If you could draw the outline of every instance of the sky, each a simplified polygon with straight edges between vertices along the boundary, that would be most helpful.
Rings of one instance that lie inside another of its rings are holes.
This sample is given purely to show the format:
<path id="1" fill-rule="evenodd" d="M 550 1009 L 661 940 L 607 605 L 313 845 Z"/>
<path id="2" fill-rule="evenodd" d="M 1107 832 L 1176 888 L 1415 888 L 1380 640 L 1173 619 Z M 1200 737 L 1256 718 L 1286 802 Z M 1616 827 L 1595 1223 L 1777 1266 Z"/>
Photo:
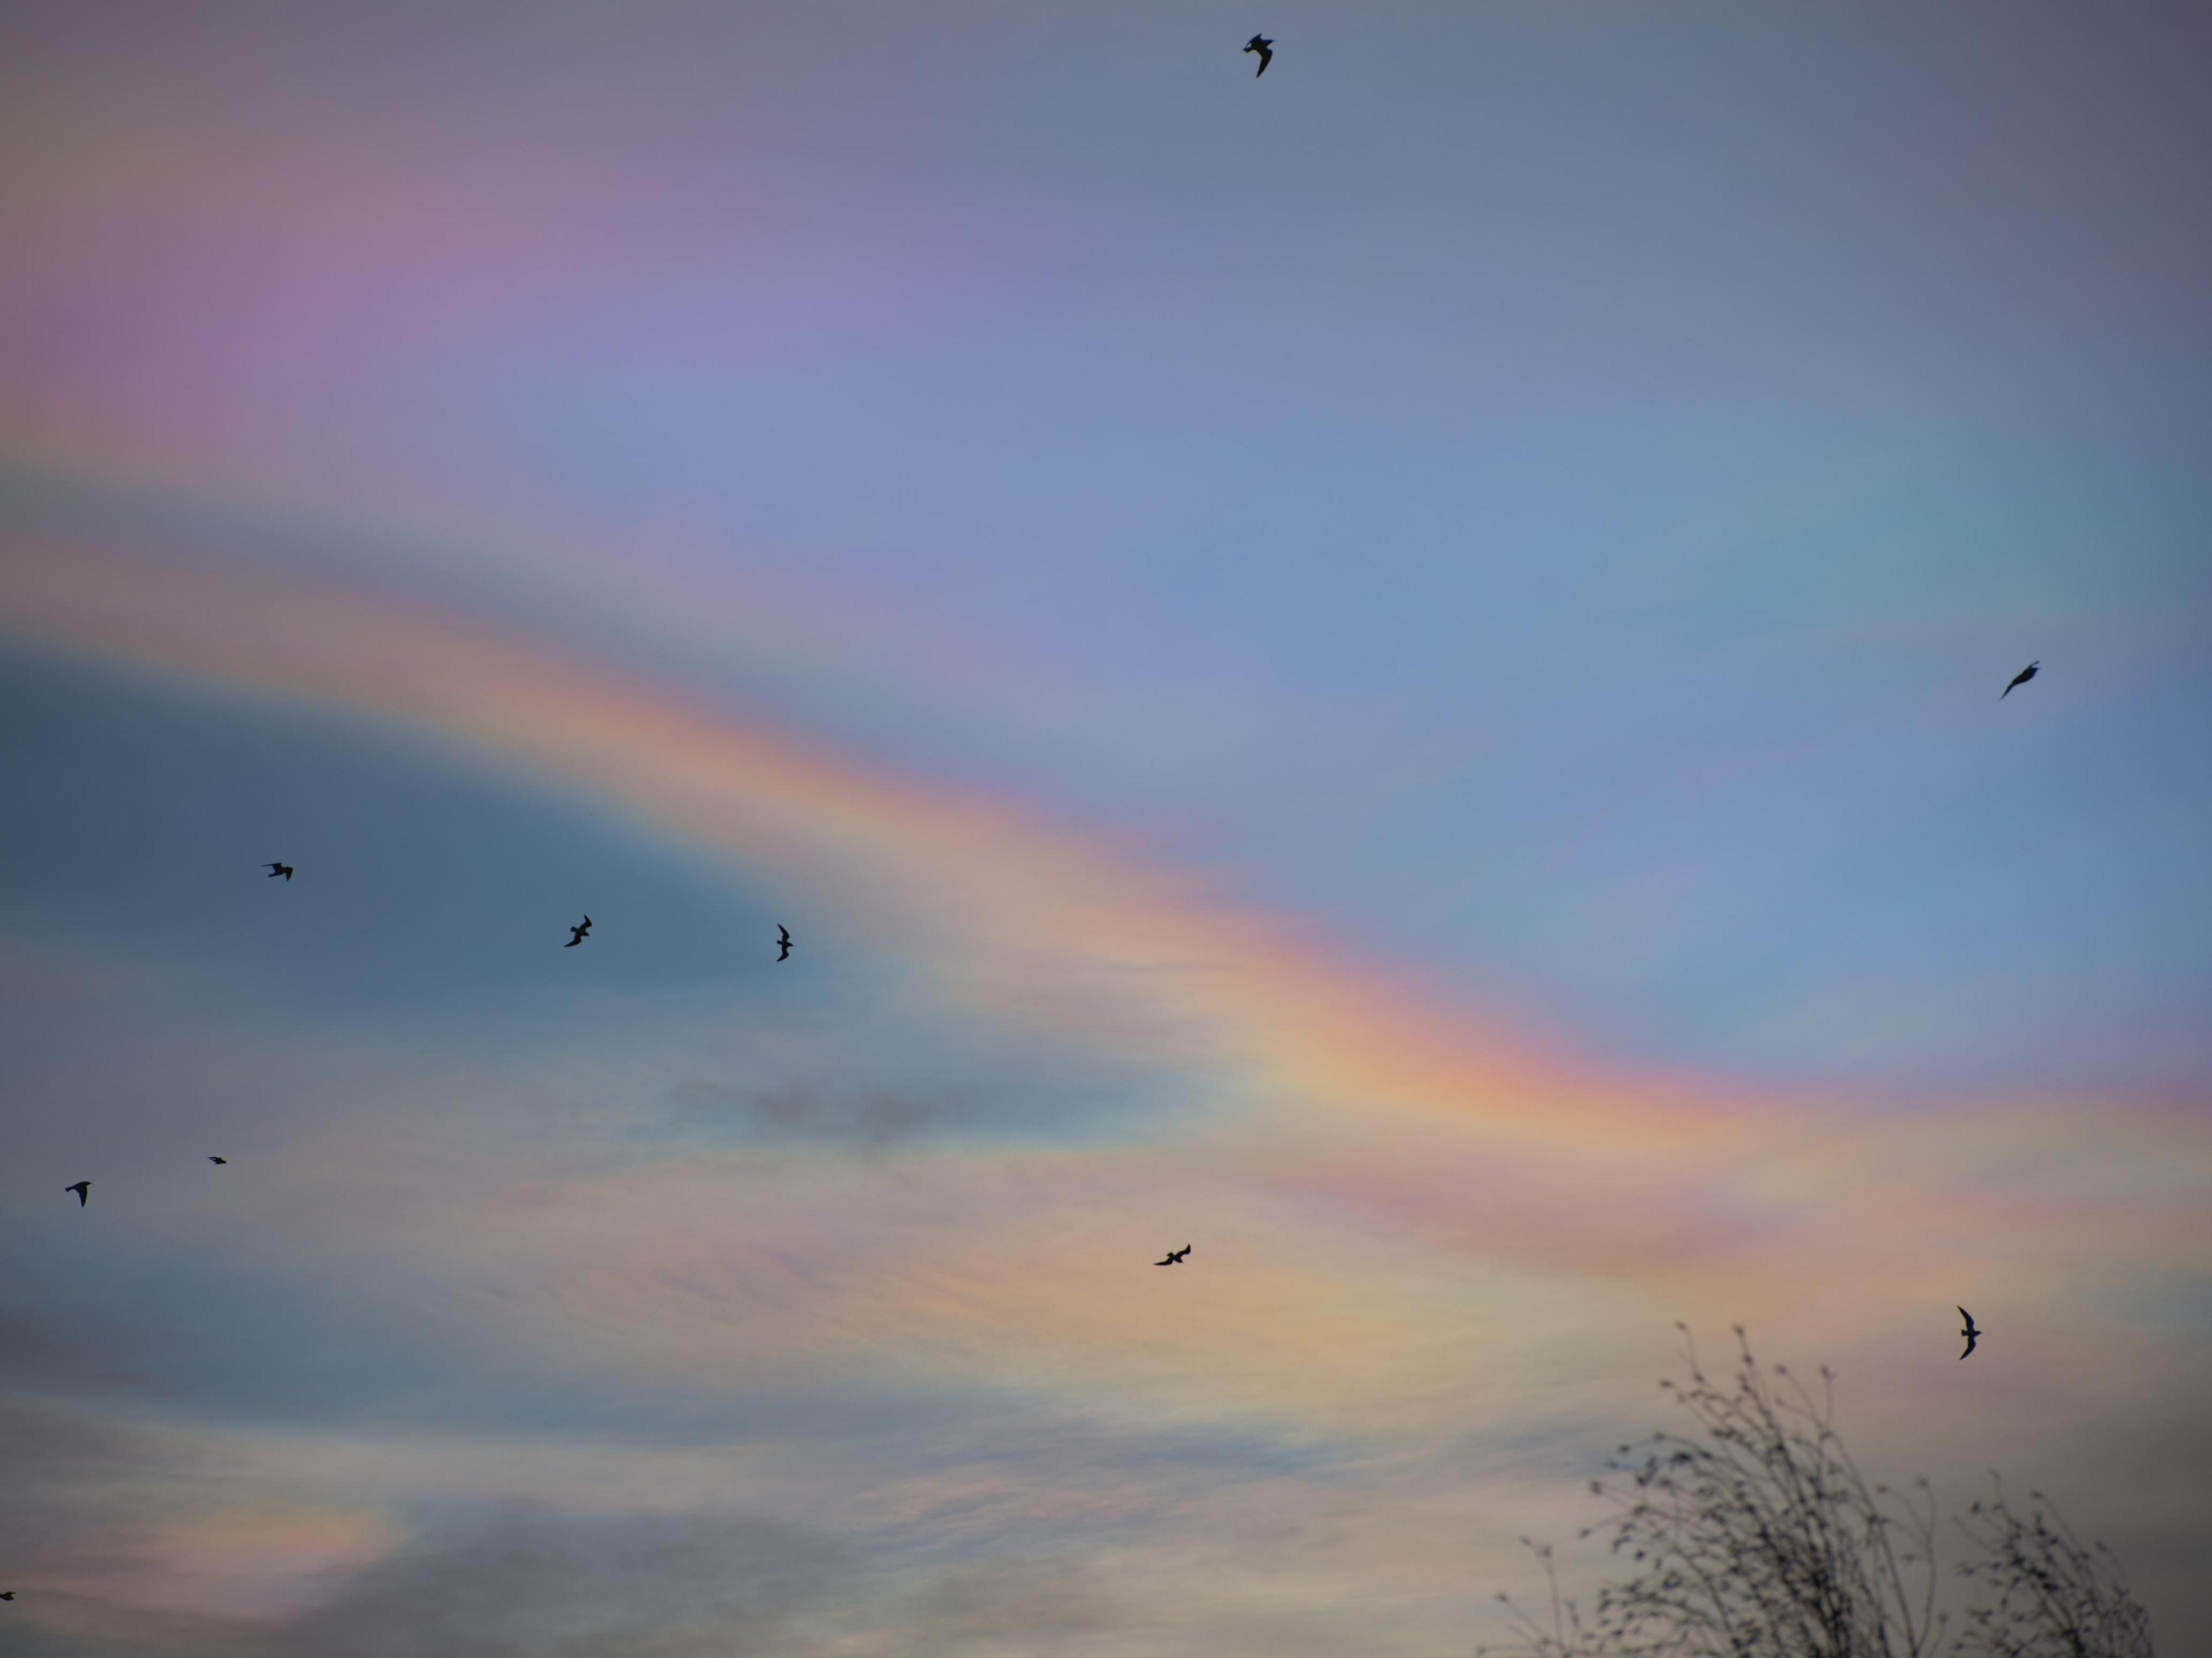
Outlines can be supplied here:
<path id="1" fill-rule="evenodd" d="M 2212 14 L 2189 0 L 1488 0 L 1426 4 L 670 0 L 19 4 L 0 23 L 0 1578 L 7 1652 L 33 1658 L 1279 1658 L 1466 1654 L 1541 1583 L 1518 1538 L 1550 1539 L 1585 1597 L 1606 1577 L 1586 1485 L 1616 1442 L 1674 1422 L 1655 1383 L 1744 1324 L 1765 1357 L 1835 1369 L 1845 1436 L 1881 1477 L 1924 1471 L 1956 1509 L 1998 1469 L 2118 1549 L 2169 1651 L 2212 1640 Z M 1955 1303 L 1987 1333 L 1962 1366 Z"/>

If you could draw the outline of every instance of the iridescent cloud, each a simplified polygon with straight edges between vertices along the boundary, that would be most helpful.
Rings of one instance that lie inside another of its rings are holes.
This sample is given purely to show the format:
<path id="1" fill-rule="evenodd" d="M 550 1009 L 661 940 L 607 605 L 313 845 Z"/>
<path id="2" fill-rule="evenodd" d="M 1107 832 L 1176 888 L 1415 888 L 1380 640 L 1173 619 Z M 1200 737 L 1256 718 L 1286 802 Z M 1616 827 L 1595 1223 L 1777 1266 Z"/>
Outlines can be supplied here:
<path id="1" fill-rule="evenodd" d="M 678 689 L 404 599 L 294 578 L 194 569 L 81 544 L 14 547 L 0 617 L 18 636 L 145 669 L 376 720 L 576 791 L 713 857 L 800 884 L 817 912 L 915 966 L 966 1016 L 1017 1022 L 1076 1045 L 1136 1046 L 1188 1068 L 1194 1108 L 1177 1121 L 1175 1159 L 1200 1212 L 1221 1204 L 1264 1249 L 1224 1263 L 1249 1292 L 1243 1304 L 1346 1320 L 1334 1364 L 1302 1370 L 1266 1340 L 1267 1318 L 1200 1315 L 1178 1337 L 1121 1280 L 1084 1265 L 1055 1215 L 1148 1249 L 1131 1196 L 1164 1177 L 1158 1153 L 1124 1173 L 1104 1154 L 1075 1169 L 1017 1155 L 952 1158 L 943 1190 L 908 1226 L 822 1228 L 809 1215 L 887 1212 L 822 1189 L 797 1202 L 748 1188 L 743 1207 L 763 1225 L 662 1232 L 640 1253 L 603 1250 L 606 1212 L 684 1211 L 662 1185 L 696 1183 L 701 1171 L 633 1169 L 567 1202 L 546 1194 L 509 1218 L 544 1236 L 539 1258 L 574 1260 L 545 1290 L 583 1324 L 614 1316 L 610 1346 L 683 1364 L 724 1356 L 711 1309 L 755 1303 L 787 1355 L 842 1345 L 939 1351 L 971 1374 L 1013 1352 L 1013 1374 L 1142 1370 L 1149 1350 L 1167 1374 L 1205 1370 L 1234 1398 L 1239 1366 L 1294 1416 L 1359 1394 L 1345 1356 L 1368 1354 L 1376 1371 L 1444 1372 L 1468 1355 L 1425 1334 L 1440 1289 L 1433 1260 L 1388 1295 L 1370 1272 L 1332 1285 L 1343 1226 L 1550 1277 L 1647 1281 L 1705 1308 L 1778 1318 L 1812 1293 L 1838 1318 L 1898 1295 L 1942 1296 L 1925 1264 L 1957 1274 L 1985 1252 L 2032 1272 L 2034 1238 L 2064 1239 L 2078 1271 L 2167 1254 L 2193 1199 L 2159 1197 L 2177 1167 L 2205 1167 L 2208 1146 L 2185 1118 L 2086 1125 L 2053 1108 L 1984 1112 L 1931 1125 L 1824 1101 L 1740 1097 L 1679 1078 L 1626 1076 L 1535 1052 L 1401 974 L 1347 960 L 1303 926 L 1238 909 L 1022 810 L 859 767 Z M 763 1238 L 810 1238 L 806 1315 L 785 1319 Z M 915 1241 L 958 1212 L 969 1235 L 918 1265 Z M 1060 1321 L 1069 1273 L 1090 1286 L 1080 1326 Z M 2058 1158 L 2075 1166 L 2063 1196 L 2042 1193 L 2035 1172 Z M 2017 1173 L 1990 1177 L 1986 1144 L 2001 1129 Z M 1318 1223 L 1326 1242 L 1309 1251 L 1296 1240 Z M 580 1218 L 567 1246 L 558 1242 L 561 1213 Z"/>

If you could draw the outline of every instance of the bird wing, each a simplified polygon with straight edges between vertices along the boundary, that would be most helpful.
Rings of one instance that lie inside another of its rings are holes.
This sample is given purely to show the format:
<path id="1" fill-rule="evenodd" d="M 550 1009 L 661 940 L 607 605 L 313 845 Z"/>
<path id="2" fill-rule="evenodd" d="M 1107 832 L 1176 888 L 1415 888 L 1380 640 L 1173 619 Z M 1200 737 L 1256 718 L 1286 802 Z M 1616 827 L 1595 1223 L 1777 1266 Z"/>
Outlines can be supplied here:
<path id="1" fill-rule="evenodd" d="M 1271 49 L 1264 46 L 1259 48 L 1260 64 L 1255 74 L 1255 78 L 1263 75 L 1272 61 L 1273 53 Z"/>

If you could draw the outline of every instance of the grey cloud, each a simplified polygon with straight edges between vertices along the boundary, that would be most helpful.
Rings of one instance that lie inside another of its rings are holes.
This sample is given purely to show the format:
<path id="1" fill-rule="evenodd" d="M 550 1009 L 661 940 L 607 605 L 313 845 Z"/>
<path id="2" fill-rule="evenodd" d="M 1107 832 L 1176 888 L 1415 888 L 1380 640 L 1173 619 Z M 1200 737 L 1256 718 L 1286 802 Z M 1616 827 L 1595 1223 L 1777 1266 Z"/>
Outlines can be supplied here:
<path id="1" fill-rule="evenodd" d="M 947 1569 L 877 1608 L 872 1627 L 858 1640 L 872 1658 L 1000 1658 L 1000 1655 L 1069 1655 L 1205 1654 L 1210 1658 L 1336 1658 L 1371 1649 L 1375 1619 L 1371 1609 L 1308 1606 L 1273 1609 L 1227 1589 L 1213 1605 L 1171 1561 L 1124 1559 L 1110 1568 L 1076 1555 L 997 1560 Z"/>
<path id="2" fill-rule="evenodd" d="M 0 1313 L 0 1386 L 15 1386 L 40 1392 L 90 1389 L 146 1388 L 155 1379 L 142 1368 L 114 1363 L 82 1341 L 64 1332 L 54 1320 L 25 1318 Z M 4 1436 L 7 1406 L 0 1404 L 0 1436 Z"/>
<path id="3" fill-rule="evenodd" d="M 889 1087 L 826 1088 L 799 1083 L 751 1087 L 692 1081 L 674 1084 L 668 1096 L 680 1120 L 687 1124 L 718 1127 L 735 1126 L 765 1135 L 830 1138 L 874 1145 L 911 1139 L 935 1130 L 974 1122 L 983 1112 L 979 1101 L 965 1091 L 908 1092 Z"/>
<path id="4" fill-rule="evenodd" d="M 415 1546 L 355 1576 L 338 1596 L 292 1625 L 280 1645 L 282 1658 L 733 1658 L 805 1649 L 798 1623 L 851 1576 L 853 1567 L 838 1546 L 814 1533 L 748 1516 L 644 1514 L 585 1519 L 511 1509 L 465 1536 Z"/>
<path id="5" fill-rule="evenodd" d="M 902 1626 L 904 1649 L 915 1658 L 940 1658 L 1003 1647 L 1025 1652 L 1049 1653 L 1107 1631 L 1126 1628 L 1129 1612 L 1106 1594 L 1080 1562 L 1069 1561 L 1013 1563 L 949 1571 L 921 1593 Z"/>
<path id="6" fill-rule="evenodd" d="M 0 1648 L 10 1658 L 275 1658 L 267 1649 L 263 1631 L 232 1621 L 164 1612 L 120 1614 L 75 1596 L 24 1599 L 3 1610 L 16 1614 Z"/>
<path id="7" fill-rule="evenodd" d="M 659 1094 L 662 1114 L 653 1127 L 705 1137 L 814 1140 L 870 1149 L 939 1136 L 1053 1134 L 1115 1126 L 1189 1100 L 1189 1074 L 1167 1066 L 1045 1046 L 1006 1032 L 983 1028 L 947 1029 L 908 1017 L 869 1014 L 860 1030 L 811 1029 L 799 1035 L 755 1024 L 737 1037 L 702 1032 L 696 1040 L 672 1031 L 671 1046 L 680 1050 Z"/>
<path id="8" fill-rule="evenodd" d="M 20 1395 L 0 1394 L 0 1560 L 16 1559 L 76 1531 L 112 1521 L 119 1494 L 140 1519 L 168 1511 L 207 1470 L 206 1458 L 185 1435 L 135 1424 L 113 1422 Z"/>

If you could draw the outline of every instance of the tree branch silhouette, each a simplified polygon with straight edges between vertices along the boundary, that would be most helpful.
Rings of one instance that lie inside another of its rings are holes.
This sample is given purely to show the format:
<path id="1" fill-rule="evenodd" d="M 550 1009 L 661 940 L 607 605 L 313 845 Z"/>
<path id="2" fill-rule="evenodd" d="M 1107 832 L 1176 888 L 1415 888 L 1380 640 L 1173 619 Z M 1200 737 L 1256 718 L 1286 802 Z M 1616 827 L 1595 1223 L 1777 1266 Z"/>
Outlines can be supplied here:
<path id="1" fill-rule="evenodd" d="M 1941 1601 L 1938 1504 L 1924 1477 L 1902 1490 L 1868 1480 L 1834 1429 L 1833 1375 L 1824 1366 L 1813 1387 L 1781 1365 L 1761 1368 L 1741 1326 L 1733 1376 L 1716 1379 L 1703 1370 L 1689 1329 L 1683 1330 L 1687 1381 L 1660 1382 L 1693 1416 L 1694 1434 L 1662 1433 L 1618 1448 L 1590 1489 L 1615 1511 L 1580 1534 L 1601 1536 L 1631 1575 L 1601 1589 L 1589 1616 L 1560 1592 L 1549 1546 L 1524 1540 L 1545 1570 L 1549 1605 L 1540 1616 L 1501 1594 L 1518 1625 L 1513 1652 L 1535 1658 L 2152 1658 L 2148 1622 L 2108 1550 L 2081 1546 L 2038 1493 L 2025 1515 L 2008 1506 L 2001 1487 L 1957 1521 L 1971 1552 L 1954 1573 L 1973 1596 L 1956 1630 Z"/>

